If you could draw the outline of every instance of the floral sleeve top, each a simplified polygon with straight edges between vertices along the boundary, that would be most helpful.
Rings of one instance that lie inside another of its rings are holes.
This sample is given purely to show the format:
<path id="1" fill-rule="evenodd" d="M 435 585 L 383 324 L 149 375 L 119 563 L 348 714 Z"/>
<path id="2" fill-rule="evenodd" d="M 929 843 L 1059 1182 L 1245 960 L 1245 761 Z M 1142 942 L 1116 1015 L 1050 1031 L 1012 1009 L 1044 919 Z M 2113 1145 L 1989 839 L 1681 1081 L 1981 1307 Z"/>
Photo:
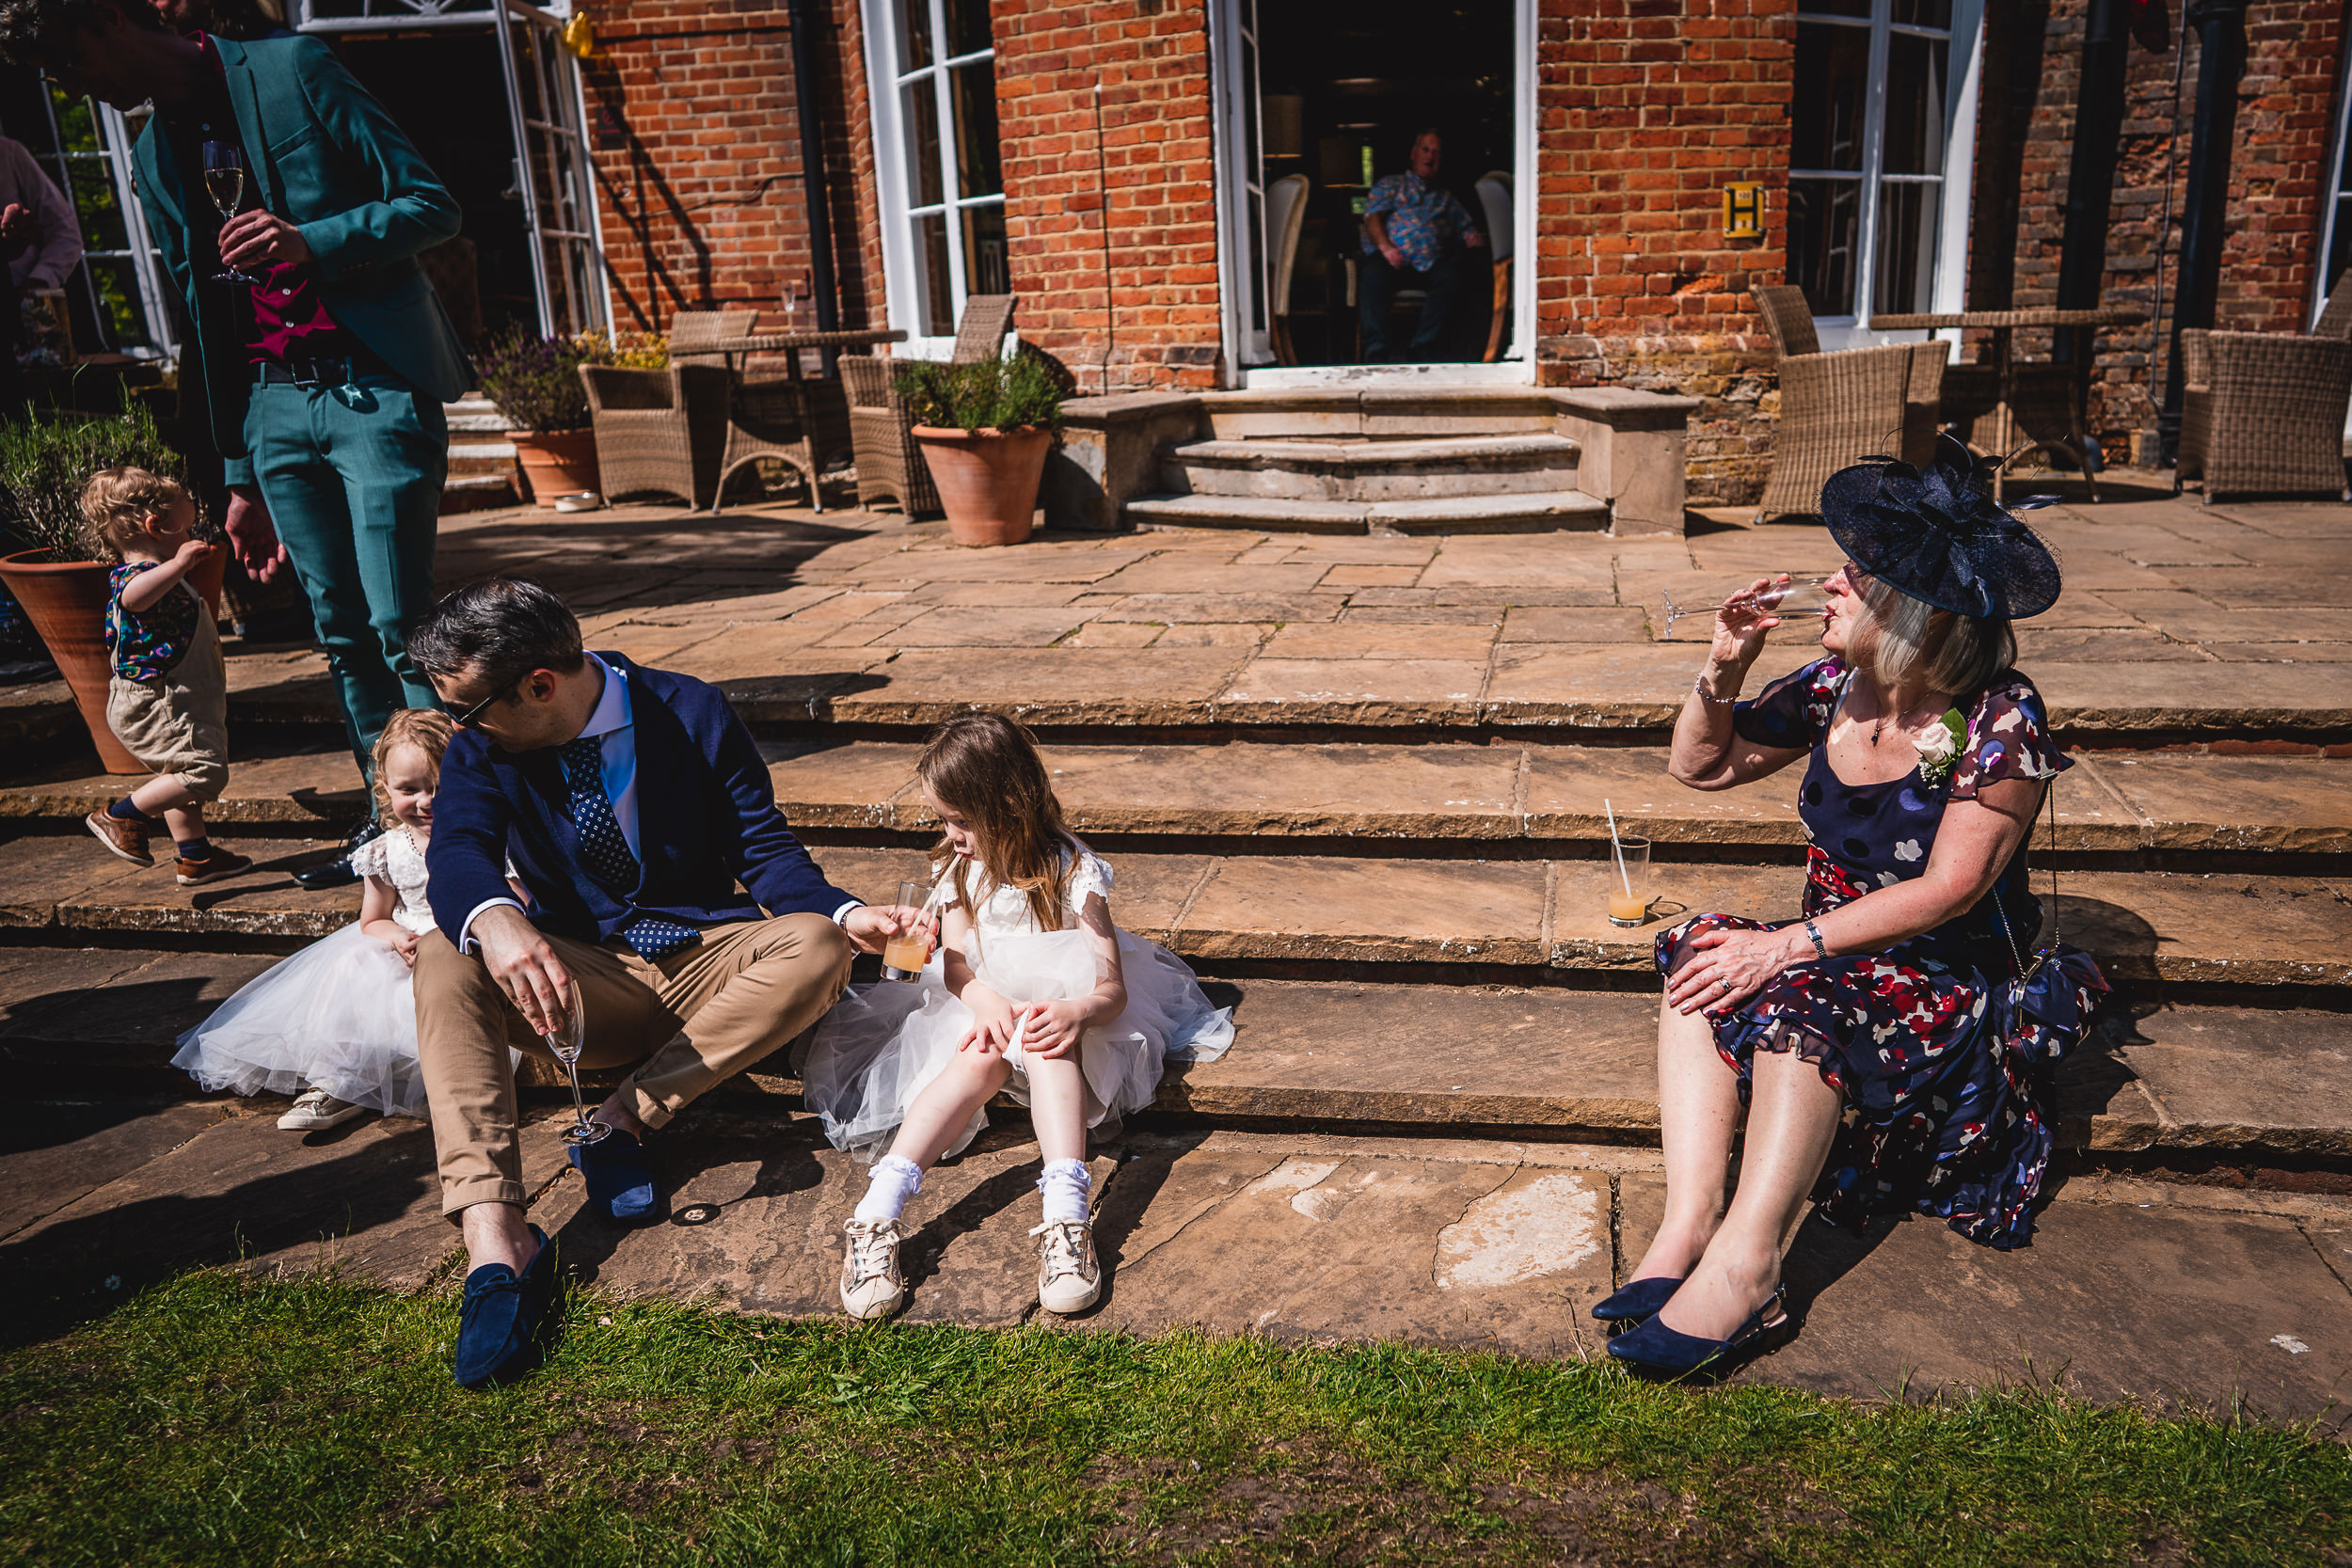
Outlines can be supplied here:
<path id="1" fill-rule="evenodd" d="M 1761 745 L 1811 751 L 1810 761 L 1800 791 L 1799 813 L 1808 838 L 1807 915 L 1925 873 L 1947 802 L 1975 799 L 1985 784 L 2008 779 L 2046 781 L 2072 765 L 2050 736 L 2042 700 L 2029 680 L 2007 670 L 1961 707 L 1967 736 L 1958 746 L 1947 771 L 1917 768 L 1898 780 L 1850 785 L 1828 766 L 1825 746 L 1830 720 L 1847 682 L 1847 669 L 1833 656 L 1771 684 L 1755 700 L 1739 704 L 1733 721 L 1738 735 Z M 2029 945 L 2042 914 L 2025 883 L 2025 845 L 2023 841 L 1986 898 L 1931 936 L 1947 940 L 2001 938 L 2004 907 Z"/>
<path id="2" fill-rule="evenodd" d="M 184 580 L 144 611 L 132 611 L 122 604 L 122 594 L 139 575 L 157 566 L 159 562 L 119 562 L 108 572 L 109 602 L 103 633 L 116 676 L 134 681 L 154 680 L 171 672 L 187 654 L 197 632 L 200 602 Z"/>

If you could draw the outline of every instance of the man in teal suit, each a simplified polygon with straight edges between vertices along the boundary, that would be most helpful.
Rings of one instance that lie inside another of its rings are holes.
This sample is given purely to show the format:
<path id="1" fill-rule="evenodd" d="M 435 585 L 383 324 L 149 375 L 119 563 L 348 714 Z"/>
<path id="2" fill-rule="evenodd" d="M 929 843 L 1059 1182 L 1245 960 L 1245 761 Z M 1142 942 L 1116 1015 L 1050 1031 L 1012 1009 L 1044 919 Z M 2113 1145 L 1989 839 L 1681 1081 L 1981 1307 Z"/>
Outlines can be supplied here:
<path id="1" fill-rule="evenodd" d="M 395 708 L 437 705 L 435 691 L 407 657 L 404 629 L 433 608 L 432 552 L 448 452 L 443 404 L 468 392 L 473 372 L 416 255 L 458 231 L 459 208 L 385 110 L 314 37 L 235 40 L 167 31 L 146 0 L 0 0 L 0 52 L 125 111 L 151 102 L 156 110 L 135 149 L 137 176 L 151 231 L 196 328 L 181 370 L 202 389 L 231 496 L 225 526 L 246 569 L 264 581 L 289 558 L 307 591 L 363 773 L 373 739 Z M 245 169 L 241 208 L 222 222 L 206 192 L 206 170 L 232 161 Z M 218 281 L 223 263 L 258 281 Z"/>

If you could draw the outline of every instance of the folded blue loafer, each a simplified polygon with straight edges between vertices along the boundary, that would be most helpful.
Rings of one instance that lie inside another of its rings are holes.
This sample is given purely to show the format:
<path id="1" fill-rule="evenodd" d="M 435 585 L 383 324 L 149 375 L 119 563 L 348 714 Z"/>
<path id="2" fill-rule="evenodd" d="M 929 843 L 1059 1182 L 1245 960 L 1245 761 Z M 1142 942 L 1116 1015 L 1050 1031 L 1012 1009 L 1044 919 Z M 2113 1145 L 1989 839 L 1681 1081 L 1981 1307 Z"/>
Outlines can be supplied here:
<path id="1" fill-rule="evenodd" d="M 485 1264 L 469 1273 L 464 1288 L 454 1361 L 455 1382 L 469 1389 L 483 1389 L 526 1372 L 536 1358 L 539 1333 L 551 1315 L 557 1277 L 556 1250 L 535 1224 L 529 1228 L 539 1249 L 520 1276 L 503 1263 Z"/>
<path id="2" fill-rule="evenodd" d="M 571 1146 L 569 1160 L 582 1173 L 590 1198 L 615 1220 L 628 1223 L 651 1216 L 658 1203 L 654 1179 L 639 1138 L 616 1128 L 596 1144 Z"/>
<path id="3" fill-rule="evenodd" d="M 1650 1318 L 1661 1309 L 1683 1282 L 1682 1278 L 1646 1277 L 1632 1281 L 1590 1308 L 1590 1316 L 1603 1323 L 1631 1323 Z"/>
<path id="4" fill-rule="evenodd" d="M 1704 1372 L 1711 1377 L 1723 1375 L 1746 1359 L 1767 1348 L 1790 1323 L 1784 1303 L 1785 1286 L 1780 1286 L 1727 1339 L 1715 1340 L 1679 1333 L 1655 1316 L 1609 1340 L 1608 1354 L 1649 1376 L 1678 1378 Z"/>

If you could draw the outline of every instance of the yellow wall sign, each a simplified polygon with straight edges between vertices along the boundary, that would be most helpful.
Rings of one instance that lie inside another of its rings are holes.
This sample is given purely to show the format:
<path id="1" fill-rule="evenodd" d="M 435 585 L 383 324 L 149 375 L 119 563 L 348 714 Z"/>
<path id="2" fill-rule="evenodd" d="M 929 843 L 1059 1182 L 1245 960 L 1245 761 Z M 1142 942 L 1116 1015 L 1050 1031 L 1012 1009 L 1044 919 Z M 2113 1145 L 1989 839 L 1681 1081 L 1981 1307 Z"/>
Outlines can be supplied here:
<path id="1" fill-rule="evenodd" d="M 1724 189 L 1724 232 L 1726 239 L 1756 239 L 1764 236 L 1762 185 L 1757 182 L 1729 182 Z"/>

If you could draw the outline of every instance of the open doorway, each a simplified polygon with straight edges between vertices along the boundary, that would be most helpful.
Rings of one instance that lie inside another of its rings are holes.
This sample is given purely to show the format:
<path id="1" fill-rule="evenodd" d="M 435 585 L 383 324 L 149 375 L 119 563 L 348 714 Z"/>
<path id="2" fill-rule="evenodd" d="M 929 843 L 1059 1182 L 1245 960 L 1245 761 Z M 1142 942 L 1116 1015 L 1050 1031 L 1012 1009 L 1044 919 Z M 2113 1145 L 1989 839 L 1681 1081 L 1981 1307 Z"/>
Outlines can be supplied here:
<path id="1" fill-rule="evenodd" d="M 1223 65 L 1229 86 L 1224 189 L 1239 363 L 1249 367 L 1359 367 L 1375 364 L 1468 364 L 1514 358 L 1511 269 L 1517 230 L 1518 4 L 1499 0 L 1226 0 Z M 1365 225 L 1382 181 L 1406 174 L 1422 133 L 1435 130 L 1438 158 L 1418 198 L 1439 210 L 1438 265 L 1389 277 Z M 1456 227 L 1487 243 L 1470 246 Z"/>

